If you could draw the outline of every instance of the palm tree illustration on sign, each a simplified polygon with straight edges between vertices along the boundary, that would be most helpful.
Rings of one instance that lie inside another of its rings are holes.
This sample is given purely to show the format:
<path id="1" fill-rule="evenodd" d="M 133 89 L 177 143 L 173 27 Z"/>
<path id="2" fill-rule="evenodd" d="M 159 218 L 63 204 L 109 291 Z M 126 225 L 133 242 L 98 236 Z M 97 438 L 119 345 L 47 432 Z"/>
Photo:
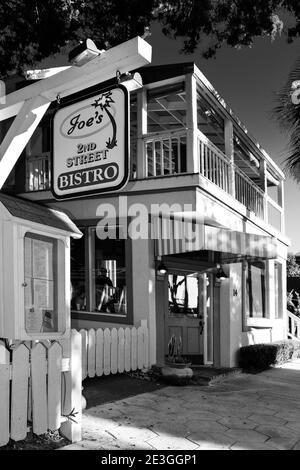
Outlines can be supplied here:
<path id="1" fill-rule="evenodd" d="M 113 133 L 111 138 L 110 136 L 108 140 L 106 143 L 106 148 L 109 149 L 113 149 L 116 145 L 117 147 L 117 141 L 116 137 L 117 133 L 117 127 L 116 122 L 112 114 L 109 110 L 110 106 L 111 108 L 111 103 L 114 103 L 114 100 L 112 98 L 112 91 L 107 91 L 109 92 L 102 93 L 92 104 L 95 108 L 100 107 L 101 111 L 104 111 L 107 115 L 109 119 L 111 122 Z"/>

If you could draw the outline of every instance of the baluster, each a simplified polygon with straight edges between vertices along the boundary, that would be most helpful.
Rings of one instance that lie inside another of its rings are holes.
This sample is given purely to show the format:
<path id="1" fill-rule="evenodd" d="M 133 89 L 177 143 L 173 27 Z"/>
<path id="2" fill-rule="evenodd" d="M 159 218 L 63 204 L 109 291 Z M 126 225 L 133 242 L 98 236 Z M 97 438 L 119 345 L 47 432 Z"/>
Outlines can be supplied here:
<path id="1" fill-rule="evenodd" d="M 161 159 L 161 175 L 164 175 L 164 154 L 163 143 L 163 139 L 161 139 L 160 142 Z"/>
<path id="2" fill-rule="evenodd" d="M 202 141 L 200 141 L 200 171 L 203 176 L 204 174 L 204 145 Z"/>
<path id="3" fill-rule="evenodd" d="M 172 143 L 171 138 L 170 136 L 168 140 L 169 144 L 169 149 L 168 153 L 169 157 L 168 161 L 169 173 L 169 174 L 173 174 L 172 161 Z"/>
<path id="4" fill-rule="evenodd" d="M 181 151 L 180 142 L 180 138 L 178 138 L 176 139 L 177 143 L 177 158 L 178 172 L 181 173 Z"/>
<path id="5" fill-rule="evenodd" d="M 152 169 L 153 176 L 156 176 L 156 159 L 155 146 L 155 142 L 153 139 L 152 144 L 152 159 L 153 171 Z"/>

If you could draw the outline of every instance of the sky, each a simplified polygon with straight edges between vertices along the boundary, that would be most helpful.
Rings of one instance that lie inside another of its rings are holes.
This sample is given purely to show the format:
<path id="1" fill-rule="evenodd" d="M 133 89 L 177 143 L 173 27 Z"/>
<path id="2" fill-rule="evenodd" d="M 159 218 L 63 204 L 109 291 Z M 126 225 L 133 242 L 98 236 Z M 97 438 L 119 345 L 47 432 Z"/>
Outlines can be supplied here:
<path id="1" fill-rule="evenodd" d="M 272 117 L 276 94 L 286 82 L 288 75 L 295 62 L 300 56 L 300 38 L 292 44 L 287 44 L 284 37 L 277 37 L 275 41 L 271 42 L 270 38 L 258 38 L 251 48 L 237 49 L 225 46 L 218 51 L 215 59 L 204 59 L 199 50 L 191 55 L 185 55 L 179 52 L 181 43 L 165 37 L 157 24 L 152 24 L 151 29 L 151 35 L 147 40 L 152 46 L 152 65 L 194 61 L 207 78 L 221 95 L 230 107 L 244 123 L 249 131 L 279 166 L 283 169 L 283 162 L 288 142 L 288 136 L 282 134 L 277 124 Z M 290 252 L 295 253 L 300 252 L 300 214 L 297 209 L 300 201 L 300 184 L 296 184 L 292 179 L 287 177 L 285 184 L 285 212 L 286 234 L 291 241 Z"/>

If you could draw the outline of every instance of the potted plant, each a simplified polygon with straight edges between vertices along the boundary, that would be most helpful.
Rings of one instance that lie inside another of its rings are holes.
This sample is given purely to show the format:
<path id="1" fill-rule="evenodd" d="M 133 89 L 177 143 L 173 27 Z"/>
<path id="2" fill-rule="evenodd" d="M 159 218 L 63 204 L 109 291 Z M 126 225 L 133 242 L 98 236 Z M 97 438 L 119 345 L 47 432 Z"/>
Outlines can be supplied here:
<path id="1" fill-rule="evenodd" d="M 182 355 L 182 340 L 180 336 L 178 342 L 176 336 L 173 334 L 170 339 L 168 346 L 168 356 L 165 362 L 165 366 L 162 367 L 162 375 L 165 380 L 175 385 L 186 385 L 190 380 L 193 375 L 193 372 L 191 368 L 191 363 L 186 362 Z"/>

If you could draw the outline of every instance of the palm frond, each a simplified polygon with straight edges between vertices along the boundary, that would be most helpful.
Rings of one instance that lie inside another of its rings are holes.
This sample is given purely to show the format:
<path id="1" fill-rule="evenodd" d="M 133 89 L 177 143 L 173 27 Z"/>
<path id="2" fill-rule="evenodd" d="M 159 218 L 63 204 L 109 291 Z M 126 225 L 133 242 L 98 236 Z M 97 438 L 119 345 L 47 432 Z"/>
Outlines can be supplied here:
<path id="1" fill-rule="evenodd" d="M 300 104 L 294 105 L 291 100 L 292 88 L 292 83 L 300 79 L 300 59 L 298 59 L 293 67 L 283 88 L 277 93 L 276 100 L 276 104 L 273 110 L 273 117 L 278 123 L 281 129 L 287 133 L 289 137 L 289 143 L 285 160 L 285 171 L 298 182 L 300 182 Z"/>

